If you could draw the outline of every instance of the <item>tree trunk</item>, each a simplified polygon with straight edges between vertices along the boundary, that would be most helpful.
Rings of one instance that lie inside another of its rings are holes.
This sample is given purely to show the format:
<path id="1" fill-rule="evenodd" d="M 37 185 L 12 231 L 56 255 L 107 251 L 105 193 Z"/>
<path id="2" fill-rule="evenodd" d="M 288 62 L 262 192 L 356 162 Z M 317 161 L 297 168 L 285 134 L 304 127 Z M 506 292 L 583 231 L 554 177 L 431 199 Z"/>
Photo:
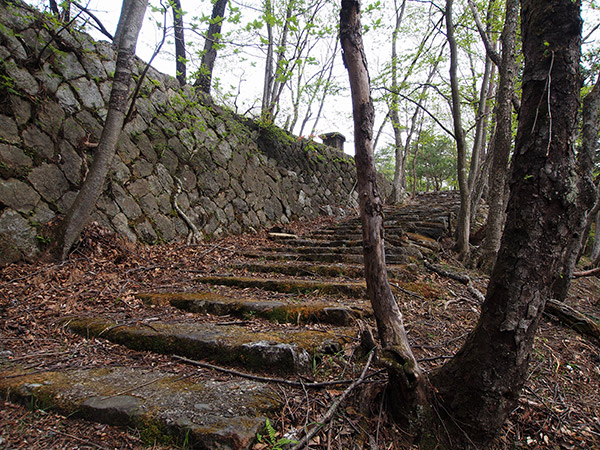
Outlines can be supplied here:
<path id="1" fill-rule="evenodd" d="M 404 146 L 402 142 L 401 128 L 399 114 L 399 98 L 398 94 L 400 87 L 398 83 L 398 67 L 397 44 L 400 28 L 406 5 L 406 0 L 403 1 L 399 8 L 397 4 L 397 0 L 395 0 L 394 5 L 396 19 L 395 26 L 392 36 L 391 80 L 391 94 L 392 98 L 391 100 L 389 117 L 390 117 L 394 133 L 395 157 L 395 166 L 391 197 L 392 203 L 399 203 L 402 201 L 405 187 L 405 168 L 406 154 L 408 150 L 408 145 Z M 417 113 L 415 110 L 415 117 Z"/>
<path id="2" fill-rule="evenodd" d="M 218 0 L 214 3 L 212 13 L 205 41 L 198 78 L 193 85 L 197 87 L 203 92 L 210 94 L 214 66 L 217 54 L 216 46 L 220 41 L 220 35 L 226 7 L 228 0 Z"/>
<path id="3" fill-rule="evenodd" d="M 115 33 L 114 32 L 113 45 L 114 47 L 119 48 L 120 40 L 126 29 L 125 22 L 127 19 L 129 11 L 134 0 L 123 0 L 119 19 Z"/>
<path id="4" fill-rule="evenodd" d="M 176 68 L 176 78 L 182 88 L 186 83 L 186 69 L 187 65 L 186 50 L 184 34 L 183 12 L 180 0 L 171 0 L 171 7 L 173 14 L 175 48 Z"/>
<path id="5" fill-rule="evenodd" d="M 107 174 L 114 156 L 118 139 L 122 129 L 128 102 L 129 89 L 137 41 L 147 6 L 147 0 L 131 0 L 130 7 L 122 10 L 127 12 L 127 18 L 119 22 L 123 24 L 123 34 L 119 41 L 118 55 L 109 104 L 108 113 L 99 144 L 96 150 L 92 166 L 72 206 L 59 227 L 57 239 L 57 255 L 64 260 L 89 219 L 90 213 L 94 209 L 96 202 L 102 191 Z"/>
<path id="6" fill-rule="evenodd" d="M 551 295 L 553 283 L 561 276 L 563 252 L 569 242 L 571 226 L 579 222 L 583 213 L 578 204 L 579 185 L 575 169 L 574 146 L 576 141 L 579 98 L 579 62 L 581 38 L 580 0 L 522 0 L 522 30 L 525 65 L 523 77 L 523 95 L 514 157 L 507 220 L 499 252 L 478 323 L 457 355 L 445 365 L 432 379 L 448 418 L 446 425 L 460 424 L 453 434 L 465 442 L 484 443 L 495 435 L 516 405 L 527 375 L 528 363 L 535 335 L 546 300 Z"/>
<path id="7" fill-rule="evenodd" d="M 264 120 L 270 121 L 270 117 L 268 114 L 272 93 L 272 89 L 274 76 L 273 72 L 274 54 L 273 48 L 274 44 L 273 27 L 271 19 L 269 17 L 273 15 L 271 0 L 264 0 L 264 14 L 267 32 L 267 52 L 265 64 L 262 101 L 261 114 Z"/>
<path id="8" fill-rule="evenodd" d="M 581 147 L 577 157 L 577 171 L 579 175 L 577 203 L 582 213 L 578 221 L 574 221 L 569 228 L 570 239 L 563 253 L 561 277 L 557 279 L 553 287 L 552 298 L 562 302 L 566 299 L 571 282 L 573 272 L 580 249 L 584 243 L 588 214 L 593 207 L 597 196 L 593 181 L 592 174 L 597 147 L 599 127 L 598 123 L 600 108 L 600 76 L 592 89 L 583 100 L 582 113 Z"/>
<path id="9" fill-rule="evenodd" d="M 594 237 L 590 258 L 591 261 L 595 262 L 600 256 L 600 213 L 597 212 L 595 215 L 595 219 L 594 226 L 595 226 Z"/>
<path id="10" fill-rule="evenodd" d="M 400 417 L 416 417 L 419 411 L 424 411 L 427 405 L 426 380 L 412 353 L 402 321 L 402 315 L 393 295 L 388 281 L 385 260 L 383 233 L 383 202 L 376 184 L 376 173 L 372 146 L 373 134 L 374 109 L 370 93 L 369 79 L 362 41 L 359 13 L 359 0 L 342 0 L 340 34 L 345 64 L 348 70 L 351 89 L 354 123 L 355 155 L 363 238 L 363 252 L 368 296 L 373 307 L 383 348 L 383 361 L 388 365 L 390 377 L 390 391 L 394 412 Z"/>
<path id="11" fill-rule="evenodd" d="M 485 239 L 482 248 L 483 249 L 479 265 L 489 271 L 493 265 L 499 247 L 505 216 L 505 185 L 507 177 L 509 157 L 512 145 L 512 99 L 514 92 L 514 80 L 517 71 L 516 56 L 516 36 L 519 11 L 519 0 L 506 0 L 505 24 L 501 35 L 502 47 L 501 63 L 499 69 L 499 84 L 496 101 L 496 128 L 493 145 L 492 166 L 490 170 L 490 190 L 488 202 L 489 208 Z"/>
<path id="12" fill-rule="evenodd" d="M 467 160 L 465 135 L 462 123 L 457 69 L 458 65 L 458 50 L 454 32 L 454 26 L 452 16 L 453 0 L 447 0 L 445 15 L 446 19 L 447 37 L 450 49 L 450 78 L 452 97 L 452 112 L 454 129 L 457 151 L 457 174 L 460 193 L 460 207 L 458 215 L 456 235 L 456 249 L 460 254 L 461 258 L 464 260 L 469 257 L 470 217 L 470 193 L 467 174 Z"/>

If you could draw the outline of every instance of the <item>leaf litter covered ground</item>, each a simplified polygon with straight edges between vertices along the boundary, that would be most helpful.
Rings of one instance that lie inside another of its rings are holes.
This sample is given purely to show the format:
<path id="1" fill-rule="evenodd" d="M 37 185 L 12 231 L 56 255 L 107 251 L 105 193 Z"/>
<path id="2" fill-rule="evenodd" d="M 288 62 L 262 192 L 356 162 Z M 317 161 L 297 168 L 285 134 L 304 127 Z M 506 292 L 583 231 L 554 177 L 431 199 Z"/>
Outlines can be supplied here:
<path id="1" fill-rule="evenodd" d="M 150 326 L 153 321 L 183 320 L 199 321 L 208 319 L 166 307 L 148 308 L 134 295 L 139 292 L 195 291 L 202 288 L 196 277 L 209 274 L 231 272 L 227 265 L 244 260 L 244 251 L 276 246 L 264 232 L 195 245 L 162 245 L 147 247 L 125 242 L 95 226 L 86 228 L 80 247 L 63 263 L 36 263 L 12 265 L 0 270 L 0 364 L 22 364 L 36 371 L 117 366 L 152 367 L 182 374 L 199 383 L 206 378 L 228 379 L 237 376 L 191 366 L 169 356 L 133 351 L 100 339 L 86 339 L 65 331 L 60 325 L 62 319 L 71 315 L 108 316 L 122 323 L 141 323 Z M 600 449 L 600 346 L 548 319 L 543 319 L 531 361 L 529 379 L 518 406 L 501 432 L 495 449 Z M 462 284 L 431 272 L 421 265 L 413 267 L 413 284 L 403 291 L 396 291 L 415 352 L 426 371 L 435 370 L 460 347 L 479 314 L 478 303 Z M 0 449 L 165 449 L 174 447 L 154 442 L 133 430 L 65 418 L 50 411 L 31 409 L 2 400 L 0 404 Z M 381 387 L 386 373 L 375 364 L 369 371 L 368 380 L 337 410 L 333 420 L 311 442 L 310 449 L 400 449 L 408 436 L 391 424 L 385 414 Z M 276 387 L 284 401 L 284 408 L 270 420 L 272 427 L 255 446 L 256 450 L 276 448 L 273 444 L 290 430 L 300 430 L 319 419 L 346 386 L 342 385 L 320 390 L 297 389 L 282 385 Z M 357 354 L 357 343 L 322 361 L 317 361 L 309 380 L 357 379 L 365 363 Z M 600 285 L 595 277 L 575 280 L 569 305 L 598 318 Z M 285 230 L 300 235 L 314 228 L 327 225 L 332 219 L 290 224 Z M 449 252 L 441 254 L 438 262 L 458 270 L 459 264 Z M 481 274 L 469 272 L 478 290 L 485 290 L 486 279 Z M 249 288 L 244 294 L 250 297 L 268 294 Z M 311 293 L 293 296 L 300 301 L 311 301 Z M 261 327 L 261 321 L 255 318 L 247 326 Z M 273 298 L 289 295 L 270 293 Z M 219 318 L 237 322 L 237 318 Z M 228 288 L 215 288 L 227 293 Z"/>

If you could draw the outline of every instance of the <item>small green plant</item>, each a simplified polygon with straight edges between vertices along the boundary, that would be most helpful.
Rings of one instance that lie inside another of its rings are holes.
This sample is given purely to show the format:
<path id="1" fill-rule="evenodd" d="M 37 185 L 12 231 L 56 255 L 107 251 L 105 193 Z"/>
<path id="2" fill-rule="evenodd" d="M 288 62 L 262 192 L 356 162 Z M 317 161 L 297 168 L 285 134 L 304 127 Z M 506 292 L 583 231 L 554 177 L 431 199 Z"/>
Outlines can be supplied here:
<path id="1" fill-rule="evenodd" d="M 299 441 L 294 441 L 287 438 L 278 438 L 278 433 L 273 427 L 268 418 L 267 417 L 265 425 L 265 435 L 258 433 L 257 438 L 258 442 L 269 446 L 265 449 L 272 450 L 282 450 L 285 445 L 291 444 L 295 444 Z"/>
<path id="2" fill-rule="evenodd" d="M 42 244 L 46 245 L 50 244 L 52 240 L 51 239 L 49 236 L 40 235 L 36 235 L 36 239 Z"/>

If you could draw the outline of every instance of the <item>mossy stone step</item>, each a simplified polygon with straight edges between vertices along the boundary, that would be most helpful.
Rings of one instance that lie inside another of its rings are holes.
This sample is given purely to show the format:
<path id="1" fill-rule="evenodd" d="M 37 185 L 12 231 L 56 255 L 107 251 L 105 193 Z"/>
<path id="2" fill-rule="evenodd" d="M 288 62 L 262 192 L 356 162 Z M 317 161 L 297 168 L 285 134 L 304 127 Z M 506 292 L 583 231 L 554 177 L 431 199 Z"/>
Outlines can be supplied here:
<path id="1" fill-rule="evenodd" d="M 267 385 L 248 380 L 194 382 L 192 377 L 184 378 L 176 374 L 155 369 L 145 369 L 126 367 L 72 370 L 60 372 L 29 373 L 16 367 L 0 371 L 0 392 L 3 397 L 45 410 L 49 409 L 68 417 L 80 417 L 91 421 L 126 427 L 137 428 L 143 441 L 150 446 L 157 442 L 173 445 L 187 445 L 187 448 L 242 450 L 250 450 L 255 440 L 256 434 L 264 429 L 266 419 L 281 409 L 282 405 L 277 395 Z"/>
<path id="2" fill-rule="evenodd" d="M 294 301 L 281 301 L 237 298 L 206 292 L 184 292 L 180 293 L 141 293 L 136 295 L 147 304 L 161 306 L 167 304 L 183 310 L 195 313 L 221 315 L 229 315 L 244 318 L 255 316 L 262 317 L 274 322 L 283 323 L 326 323 L 334 325 L 345 326 L 351 325 L 356 319 L 365 316 L 366 303 L 360 306 L 348 307 L 340 304 L 328 303 L 310 303 Z"/>
<path id="3" fill-rule="evenodd" d="M 276 261 L 276 260 L 313 262 L 328 263 L 339 263 L 360 264 L 364 261 L 362 254 L 313 253 L 300 254 L 298 253 L 268 252 L 246 252 L 242 255 L 248 258 L 268 260 Z M 411 262 L 409 256 L 403 252 L 403 254 L 397 255 L 386 255 L 386 262 L 389 264 L 407 264 Z"/>
<path id="4" fill-rule="evenodd" d="M 259 262 L 237 263 L 228 265 L 229 269 L 258 273 L 275 273 L 294 276 L 304 276 L 343 277 L 358 279 L 364 279 L 364 269 L 363 265 L 342 263 L 318 264 L 307 262 Z M 413 279 L 418 268 L 415 264 L 404 264 L 402 265 L 388 265 L 388 274 L 389 278 L 400 279 Z"/>
<path id="5" fill-rule="evenodd" d="M 263 247 L 261 251 L 263 252 L 280 253 L 297 253 L 302 255 L 307 254 L 332 254 L 355 255 L 363 255 L 363 247 L 362 246 L 347 247 L 325 246 L 295 247 Z M 393 245 L 386 245 L 385 249 L 387 255 L 401 254 L 403 250 L 402 247 L 397 247 Z"/>
<path id="6" fill-rule="evenodd" d="M 318 281 L 298 279 L 263 278 L 251 277 L 227 276 L 205 276 L 196 278 L 196 281 L 208 284 L 229 286 L 245 288 L 260 288 L 266 290 L 284 293 L 303 294 L 313 293 L 333 295 L 345 295 L 357 298 L 365 298 L 366 294 L 366 286 L 364 282 L 338 282 Z"/>
<path id="7" fill-rule="evenodd" d="M 278 373 L 288 373 L 305 372 L 309 370 L 312 355 L 339 350 L 343 344 L 350 341 L 353 330 L 346 328 L 335 328 L 328 331 L 320 331 L 290 328 L 276 328 L 268 330 L 259 330 L 242 326 L 207 323 L 168 323 L 154 322 L 150 324 L 119 324 L 104 318 L 74 318 L 65 321 L 65 325 L 72 331 L 85 337 L 99 337 L 135 350 L 167 354 L 175 354 L 192 358 L 211 360 L 219 363 L 241 366 L 249 370 L 270 371 Z"/>
<path id="8" fill-rule="evenodd" d="M 337 240 L 333 240 L 329 241 L 320 239 L 306 239 L 302 239 L 290 240 L 285 241 L 285 245 L 288 247 L 340 247 L 349 248 L 358 247 L 362 248 L 362 239 L 352 240 L 343 239 Z M 274 240 L 281 242 L 277 239 Z"/>

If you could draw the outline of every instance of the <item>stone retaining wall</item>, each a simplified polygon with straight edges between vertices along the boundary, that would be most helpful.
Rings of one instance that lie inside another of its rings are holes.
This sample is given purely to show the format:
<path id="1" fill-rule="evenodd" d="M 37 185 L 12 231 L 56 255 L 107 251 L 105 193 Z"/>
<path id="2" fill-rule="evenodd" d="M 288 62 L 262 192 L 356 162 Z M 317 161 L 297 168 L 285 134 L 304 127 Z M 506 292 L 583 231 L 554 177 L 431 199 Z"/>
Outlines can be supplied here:
<path id="1" fill-rule="evenodd" d="M 320 214 L 338 214 L 356 206 L 355 171 L 352 158 L 330 147 L 303 142 L 275 127 L 266 127 L 235 115 L 205 99 L 199 101 L 190 88 L 180 89 L 175 79 L 150 68 L 143 82 L 132 119 L 125 126 L 104 192 L 92 219 L 134 241 L 153 243 L 185 238 L 191 230 L 178 210 L 183 212 L 207 238 L 250 230 Z M 108 42 L 96 42 L 84 33 L 65 30 L 36 11 L 19 3 L 0 0 L 0 264 L 34 257 L 45 242 L 39 228 L 66 211 L 72 203 L 91 163 L 104 121 L 116 59 L 115 51 Z M 137 79 L 145 65 L 137 60 L 135 74 Z"/>

